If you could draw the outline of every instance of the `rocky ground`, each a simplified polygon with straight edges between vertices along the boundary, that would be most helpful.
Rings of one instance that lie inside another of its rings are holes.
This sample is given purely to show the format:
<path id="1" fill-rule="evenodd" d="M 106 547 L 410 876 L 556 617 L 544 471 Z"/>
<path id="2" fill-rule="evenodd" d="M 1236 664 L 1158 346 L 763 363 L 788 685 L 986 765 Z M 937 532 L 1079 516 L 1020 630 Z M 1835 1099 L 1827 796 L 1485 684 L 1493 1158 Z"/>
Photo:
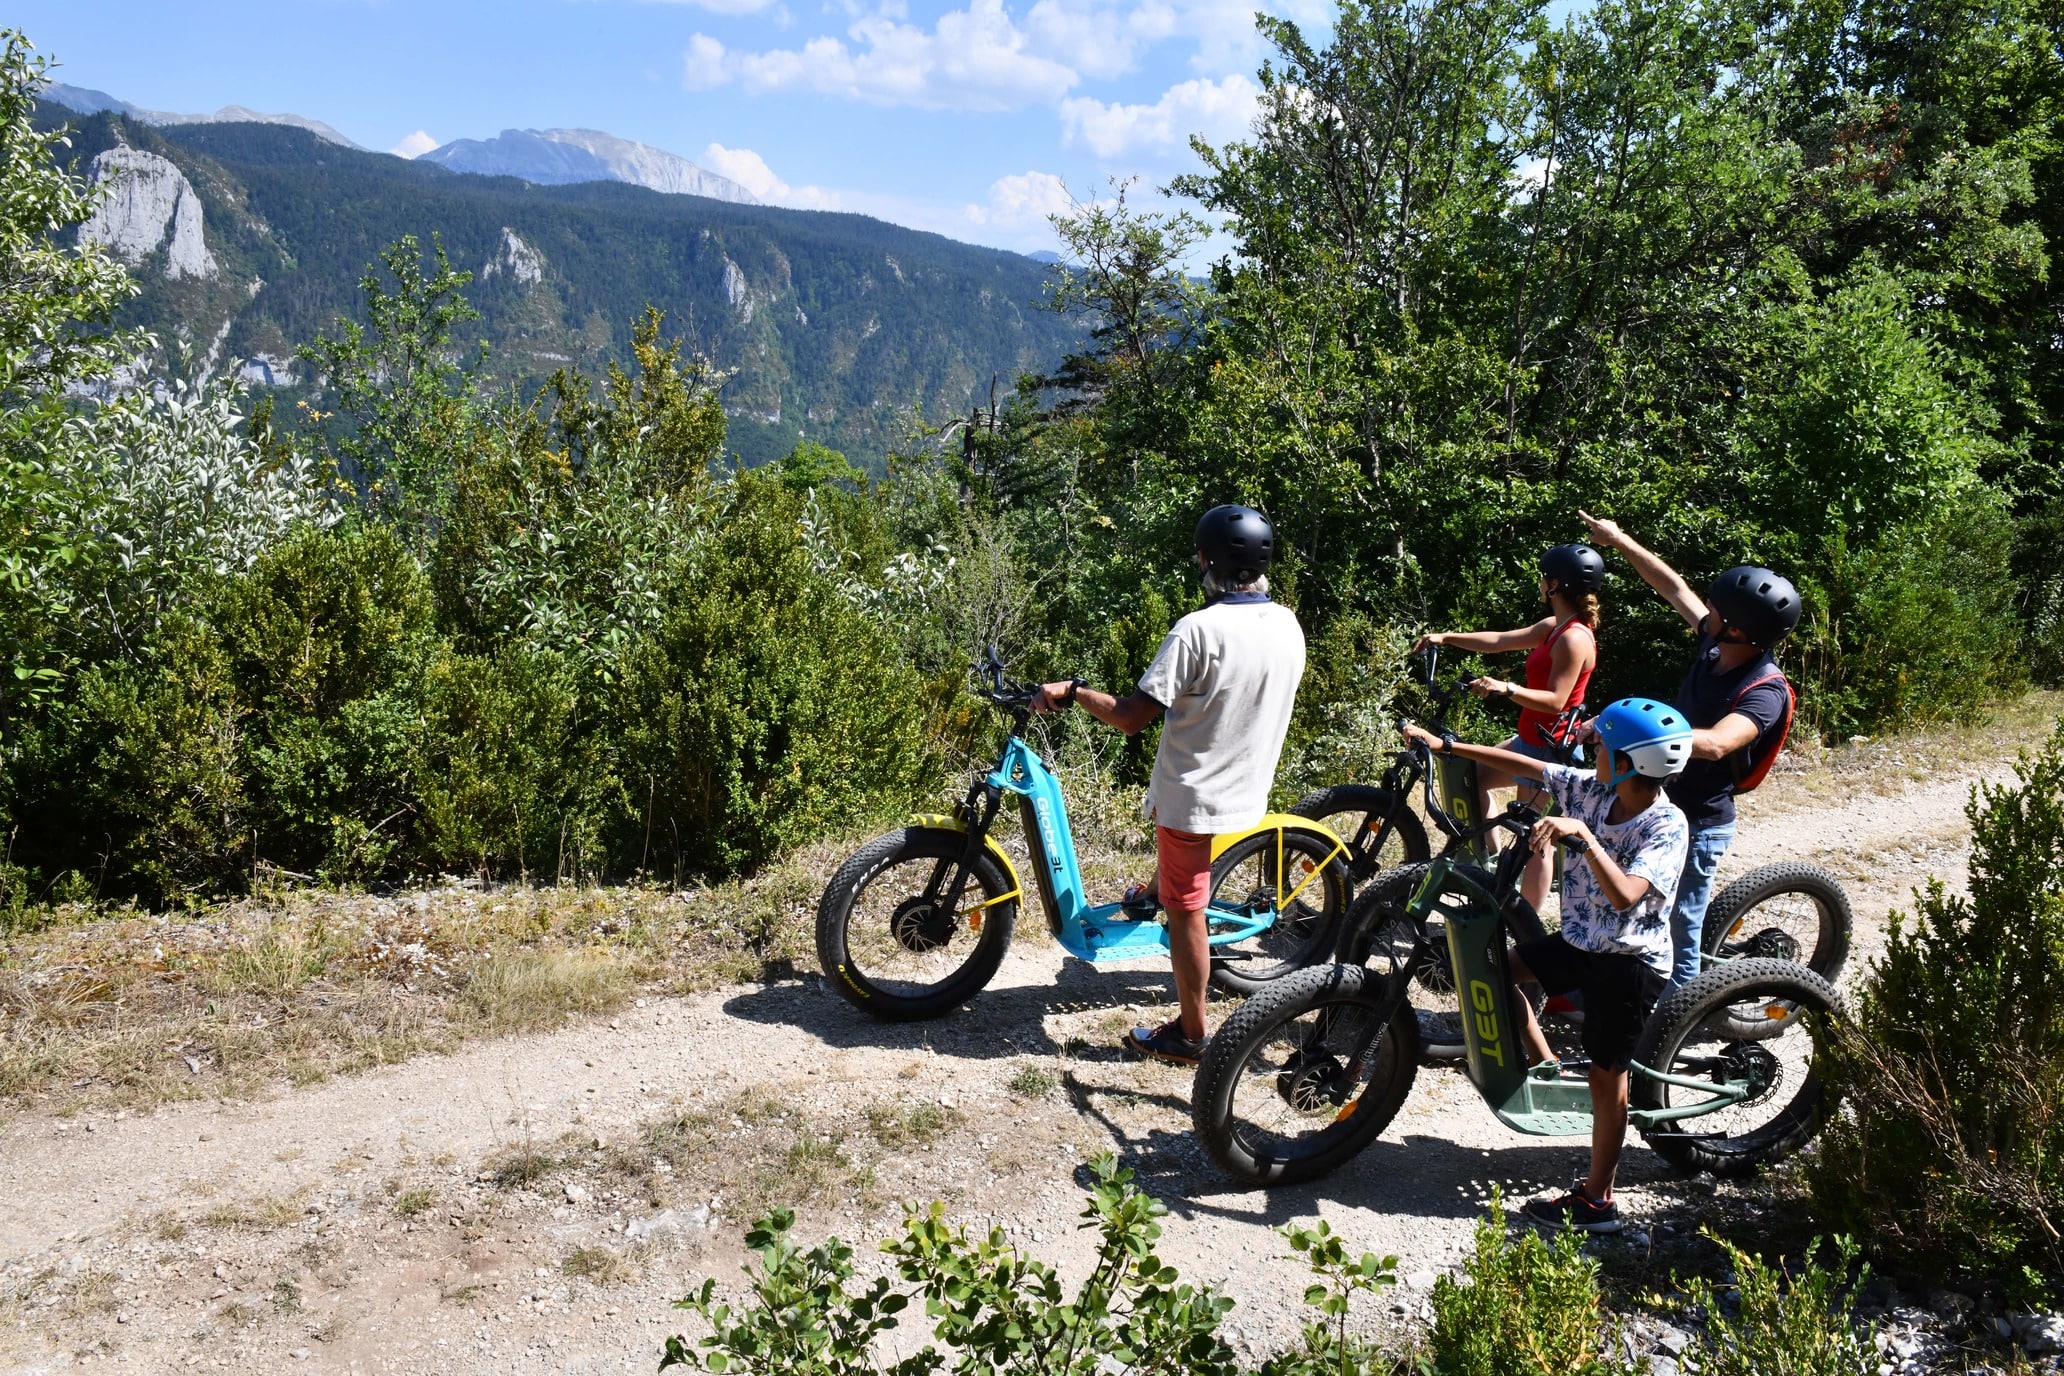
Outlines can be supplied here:
<path id="1" fill-rule="evenodd" d="M 769 1203 L 793 1203 L 805 1239 L 837 1232 L 879 1270 L 870 1243 L 896 1231 L 900 1201 L 942 1199 L 958 1220 L 997 1227 L 1077 1275 L 1090 1252 L 1075 1226 L 1090 1156 L 1114 1150 L 1169 1207 L 1163 1254 L 1191 1279 L 1218 1281 L 1239 1301 L 1229 1325 L 1238 1347 L 1258 1355 L 1295 1339 L 1305 1278 L 1274 1228 L 1321 1216 L 1357 1247 L 1399 1255 L 1401 1285 L 1357 1322 L 1404 1338 L 1421 1319 L 1434 1277 L 1458 1261 L 1494 1187 L 1512 1201 L 1573 1178 L 1586 1156 L 1582 1144 L 1523 1138 L 1501 1129 L 1454 1073 L 1424 1071 L 1397 1122 L 1352 1167 L 1316 1185 L 1261 1193 L 1228 1188 L 1189 1136 L 1186 1072 L 1122 1060 L 1112 1044 L 1130 1023 L 1164 1015 L 1171 988 L 1163 965 L 1092 969 L 1028 938 L 977 1002 L 936 1023 L 888 1027 L 866 1020 L 812 975 L 679 998 L 645 997 L 617 1014 L 546 1034 L 506 1037 L 300 1088 L 282 1083 L 257 1096 L 130 1109 L 20 1110 L 0 1130 L 0 1362 L 19 1372 L 97 1366 L 139 1371 L 650 1372 L 680 1317 L 666 1306 L 707 1274 L 736 1287 L 744 1225 Z M 1881 945 L 1885 913 L 1931 873 L 1962 882 L 1968 774 L 1915 785 L 1882 772 L 1830 793 L 1776 786 L 1750 805 L 1724 877 L 1782 856 L 1829 863 L 1852 888 L 1863 955 Z M 1788 1186 L 1681 1180 L 1637 1148 L 1622 1175 L 1631 1230 L 1594 1246 L 1620 1293 L 1665 1287 L 1675 1265 L 1714 1263 L 1699 1230 L 1783 1217 Z M 1999 1367 L 2064 1346 L 2064 1317 L 1985 1313 L 1968 1297 L 1880 1284 L 1869 1294 L 1888 1370 Z M 1644 1316 L 1629 1335 L 1665 1372 L 1690 1339 L 1686 1329 Z"/>

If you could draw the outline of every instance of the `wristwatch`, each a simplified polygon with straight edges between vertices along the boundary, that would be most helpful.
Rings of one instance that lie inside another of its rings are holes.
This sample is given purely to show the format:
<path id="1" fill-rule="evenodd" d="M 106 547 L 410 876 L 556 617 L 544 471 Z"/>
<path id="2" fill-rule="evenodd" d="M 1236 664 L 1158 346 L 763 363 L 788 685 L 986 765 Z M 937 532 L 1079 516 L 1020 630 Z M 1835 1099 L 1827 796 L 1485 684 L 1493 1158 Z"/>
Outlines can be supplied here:
<path id="1" fill-rule="evenodd" d="M 1444 730 L 1441 734 L 1441 754 L 1452 754 L 1457 740 L 1452 732 Z"/>
<path id="2" fill-rule="evenodd" d="M 1076 678 L 1071 681 L 1067 691 L 1062 700 L 1063 705 L 1071 707 L 1075 705 L 1079 689 L 1088 685 L 1086 681 L 1080 678 Z"/>
<path id="3" fill-rule="evenodd" d="M 1515 685 L 1510 681 L 1504 681 L 1501 686 L 1501 695 L 1509 699 L 1512 697 L 1515 690 Z"/>

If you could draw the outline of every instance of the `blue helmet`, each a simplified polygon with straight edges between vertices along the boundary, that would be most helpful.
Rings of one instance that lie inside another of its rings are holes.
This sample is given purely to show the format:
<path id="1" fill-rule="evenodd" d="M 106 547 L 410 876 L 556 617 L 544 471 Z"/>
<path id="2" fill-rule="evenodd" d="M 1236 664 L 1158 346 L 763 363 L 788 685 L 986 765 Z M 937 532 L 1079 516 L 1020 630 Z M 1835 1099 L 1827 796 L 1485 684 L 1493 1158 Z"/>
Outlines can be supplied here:
<path id="1" fill-rule="evenodd" d="M 1632 762 L 1632 772 L 1621 773 L 1616 762 L 1608 786 L 1615 786 L 1635 774 L 1663 781 L 1679 775 L 1690 759 L 1692 730 L 1682 713 L 1670 705 L 1647 698 L 1624 698 L 1609 705 L 1591 723 L 1604 746 L 1616 755 L 1625 754 Z"/>

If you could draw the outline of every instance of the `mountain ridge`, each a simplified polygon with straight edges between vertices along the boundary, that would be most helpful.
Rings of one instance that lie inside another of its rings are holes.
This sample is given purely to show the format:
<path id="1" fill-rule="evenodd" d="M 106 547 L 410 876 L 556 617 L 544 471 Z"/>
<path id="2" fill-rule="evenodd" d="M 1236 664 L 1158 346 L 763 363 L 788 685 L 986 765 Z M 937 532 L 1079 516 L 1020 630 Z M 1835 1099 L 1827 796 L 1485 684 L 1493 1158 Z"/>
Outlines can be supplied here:
<path id="1" fill-rule="evenodd" d="M 1045 270 L 1031 259 L 852 214 L 751 205 L 603 180 L 543 186 L 506 176 L 460 175 L 437 165 L 342 147 L 289 125 L 221 123 L 152 126 L 112 111 L 80 119 L 52 109 L 47 122 L 72 122 L 74 151 L 89 162 L 111 148 L 131 147 L 174 164 L 200 207 L 193 226 L 217 271 L 177 274 L 155 220 L 132 236 L 143 294 L 123 315 L 168 342 L 159 370 L 220 360 L 261 386 L 311 386 L 291 363 L 295 347 L 362 315 L 358 281 L 386 244 L 412 233 L 428 248 L 434 235 L 475 280 L 467 290 L 503 381 L 526 388 L 562 365 L 594 375 L 626 354 L 631 323 L 648 303 L 668 314 L 668 331 L 733 375 L 723 393 L 735 450 L 750 463 L 776 457 L 805 437 L 875 463 L 906 438 L 914 415 L 957 416 L 986 395 L 990 379 L 1046 370 L 1080 341 L 1078 326 L 1039 308 Z M 183 203 L 168 178 L 150 213 Z M 118 170 L 141 164 L 130 158 L 97 164 Z"/>
<path id="2" fill-rule="evenodd" d="M 455 139 L 417 158 L 459 173 L 514 176 L 537 185 L 559 185 L 587 181 L 616 180 L 662 193 L 696 195 L 743 204 L 760 203 L 744 187 L 677 154 L 601 131 L 584 129 L 506 129 L 493 139 Z"/>
<path id="3" fill-rule="evenodd" d="M 293 113 L 266 114 L 235 104 L 225 105 L 212 114 L 189 114 L 145 109 L 102 91 L 53 82 L 41 93 L 43 99 L 78 113 L 88 115 L 110 112 L 125 115 L 146 124 L 160 127 L 213 123 L 253 123 L 276 124 L 303 129 L 326 141 L 357 150 L 369 151 L 324 122 Z"/>

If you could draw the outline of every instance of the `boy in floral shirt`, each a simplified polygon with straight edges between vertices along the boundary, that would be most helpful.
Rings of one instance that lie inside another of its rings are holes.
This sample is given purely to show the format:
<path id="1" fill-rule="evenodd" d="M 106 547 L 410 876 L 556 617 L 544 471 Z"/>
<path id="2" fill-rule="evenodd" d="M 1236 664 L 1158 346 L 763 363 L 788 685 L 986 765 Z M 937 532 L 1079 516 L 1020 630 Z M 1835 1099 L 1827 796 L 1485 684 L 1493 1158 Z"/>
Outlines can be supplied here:
<path id="1" fill-rule="evenodd" d="M 1628 1124 L 1629 1071 L 1634 1045 L 1672 967 L 1669 917 L 1689 842 L 1687 819 L 1663 791 L 1667 781 L 1681 771 L 1690 754 L 1691 730 L 1681 713 L 1665 704 L 1638 698 L 1613 703 L 1590 724 L 1599 744 L 1595 772 L 1542 763 L 1512 752 L 1461 743 L 1408 725 L 1407 734 L 1431 747 L 1539 781 L 1555 800 L 1561 814 L 1539 820 L 1529 842 L 1539 855 L 1561 842 L 1571 854 L 1563 879 L 1561 930 L 1514 947 L 1509 964 L 1514 981 L 1536 979 L 1550 995 L 1581 992 L 1586 1013 L 1582 1037 L 1593 1103 L 1592 1163 L 1588 1177 L 1566 1194 L 1529 1201 L 1523 1212 L 1539 1222 L 1591 1232 L 1617 1232 L 1623 1223 L 1611 1191 Z M 1522 1039 L 1537 1062 L 1554 1058 L 1527 999 L 1513 998 Z"/>

